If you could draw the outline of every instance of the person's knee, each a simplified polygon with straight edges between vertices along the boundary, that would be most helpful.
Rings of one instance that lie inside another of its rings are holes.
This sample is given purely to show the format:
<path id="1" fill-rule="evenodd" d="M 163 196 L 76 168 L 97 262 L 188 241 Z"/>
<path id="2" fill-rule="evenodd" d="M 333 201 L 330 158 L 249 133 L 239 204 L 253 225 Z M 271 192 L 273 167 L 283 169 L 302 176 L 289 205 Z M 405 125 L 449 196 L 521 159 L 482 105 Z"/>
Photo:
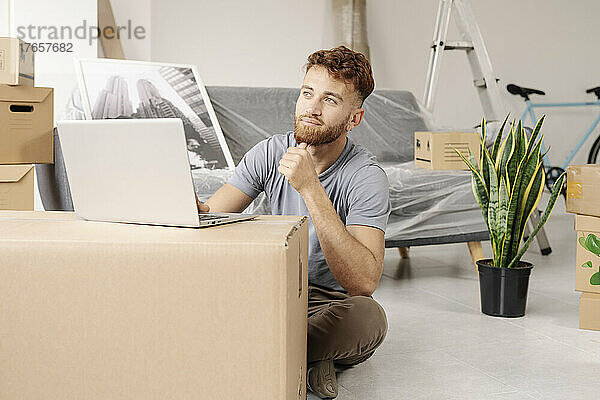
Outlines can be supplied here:
<path id="1" fill-rule="evenodd" d="M 308 361 L 331 359 L 344 364 L 354 365 L 363 361 L 370 357 L 383 341 L 387 332 L 387 319 L 383 309 L 373 298 L 362 296 L 352 296 L 340 301 L 331 303 L 327 308 L 309 318 L 308 327 Z"/>
<path id="2" fill-rule="evenodd" d="M 372 356 L 377 348 L 381 345 L 386 335 L 388 327 L 387 320 L 384 310 L 376 301 L 369 297 L 361 296 L 354 296 L 345 300 L 350 305 L 349 310 L 349 318 L 352 322 L 347 328 L 352 330 L 353 343 L 352 355 L 334 360 L 339 366 L 346 367 L 360 364 Z"/>
<path id="3" fill-rule="evenodd" d="M 370 297 L 362 296 L 354 296 L 347 299 L 352 305 L 353 320 L 356 321 L 356 328 L 362 332 L 361 336 L 365 336 L 369 337 L 379 345 L 383 340 L 387 332 L 388 326 L 386 315 L 384 309 L 375 300 Z"/>

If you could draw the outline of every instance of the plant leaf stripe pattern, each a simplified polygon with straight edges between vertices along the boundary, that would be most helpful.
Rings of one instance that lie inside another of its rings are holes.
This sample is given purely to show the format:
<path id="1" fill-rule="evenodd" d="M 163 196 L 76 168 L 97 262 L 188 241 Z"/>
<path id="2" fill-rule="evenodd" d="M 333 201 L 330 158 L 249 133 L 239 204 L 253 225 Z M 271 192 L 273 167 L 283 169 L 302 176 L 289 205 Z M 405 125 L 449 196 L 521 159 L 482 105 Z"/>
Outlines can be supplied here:
<path id="1" fill-rule="evenodd" d="M 517 181 L 513 193 L 515 200 L 514 204 L 517 208 L 513 227 L 518 228 L 513 230 L 513 235 L 511 239 L 511 253 L 515 254 L 522 239 L 524 229 L 522 231 L 521 226 L 524 228 L 525 224 L 530 215 L 530 211 L 536 207 L 542 194 L 545 175 L 539 157 L 541 143 L 541 139 L 526 161 L 524 158 L 518 168 L 517 175 Z M 531 209 L 524 218 L 525 208 L 529 201 Z M 529 198 L 531 194 L 531 201 Z M 537 186 L 533 185 L 537 183 Z"/>
<path id="2" fill-rule="evenodd" d="M 469 150 L 468 158 L 455 148 L 455 150 L 472 173 L 472 189 L 489 231 L 492 244 L 493 266 L 510 268 L 518 266 L 519 261 L 551 214 L 567 176 L 563 173 L 556 181 L 545 209 L 539 221 L 526 241 L 522 243 L 524 231 L 527 222 L 539 203 L 545 186 L 545 172 L 542 162 L 541 146 L 543 138 L 541 131 L 545 115 L 538 121 L 529 138 L 521 121 L 512 121 L 508 133 L 503 140 L 503 135 L 508 119 L 507 115 L 495 137 L 491 153 L 485 146 L 485 140 L 487 135 L 485 118 L 482 122 L 481 147 L 481 156 L 478 161 Z M 600 242 L 598 248 L 600 252 Z"/>

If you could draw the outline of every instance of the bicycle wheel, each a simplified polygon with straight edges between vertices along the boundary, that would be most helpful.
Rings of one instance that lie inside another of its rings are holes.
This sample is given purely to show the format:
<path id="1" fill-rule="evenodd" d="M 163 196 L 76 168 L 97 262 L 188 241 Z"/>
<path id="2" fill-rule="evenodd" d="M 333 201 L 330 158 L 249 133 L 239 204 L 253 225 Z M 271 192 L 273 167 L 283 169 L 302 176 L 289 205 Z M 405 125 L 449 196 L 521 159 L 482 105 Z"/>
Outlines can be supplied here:
<path id="1" fill-rule="evenodd" d="M 588 164 L 599 164 L 600 162 L 600 136 L 598 137 L 597 137 L 592 146 L 588 157 Z"/>

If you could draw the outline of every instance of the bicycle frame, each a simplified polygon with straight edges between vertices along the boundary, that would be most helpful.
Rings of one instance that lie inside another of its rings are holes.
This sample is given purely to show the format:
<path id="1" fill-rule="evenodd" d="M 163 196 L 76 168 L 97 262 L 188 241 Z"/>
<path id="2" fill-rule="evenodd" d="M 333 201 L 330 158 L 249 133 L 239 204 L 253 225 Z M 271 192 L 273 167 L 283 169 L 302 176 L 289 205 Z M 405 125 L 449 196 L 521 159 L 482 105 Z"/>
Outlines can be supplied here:
<path id="1" fill-rule="evenodd" d="M 525 100 L 526 107 L 521 117 L 521 121 L 525 122 L 525 117 L 529 116 L 534 127 L 538 120 L 535 115 L 534 110 L 536 108 L 564 108 L 571 107 L 594 106 L 600 106 L 600 100 L 592 102 L 578 102 L 556 103 L 533 103 L 529 100 Z M 600 122 L 600 112 L 591 125 L 584 134 L 560 167 L 561 169 L 566 170 L 569 164 L 584 144 L 596 127 Z M 549 159 L 548 154 L 546 154 L 543 160 L 546 171 L 548 171 L 552 166 Z M 542 153 L 547 153 L 544 144 L 542 142 L 541 150 L 542 148 Z"/>

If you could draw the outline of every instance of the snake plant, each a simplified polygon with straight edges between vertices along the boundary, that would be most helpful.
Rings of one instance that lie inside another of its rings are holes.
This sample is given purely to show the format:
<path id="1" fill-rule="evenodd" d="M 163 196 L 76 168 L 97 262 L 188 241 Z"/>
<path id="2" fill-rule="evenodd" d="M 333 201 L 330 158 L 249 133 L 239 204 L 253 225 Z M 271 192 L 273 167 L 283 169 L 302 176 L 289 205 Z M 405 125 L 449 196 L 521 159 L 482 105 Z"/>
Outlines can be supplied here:
<path id="1" fill-rule="evenodd" d="M 502 140 L 503 132 L 508 119 L 507 115 L 495 139 L 491 152 L 485 147 L 486 131 L 486 123 L 484 118 L 482 123 L 480 160 L 476 160 L 471 151 L 468 152 L 468 158 L 457 150 L 455 150 L 471 170 L 473 192 L 480 207 L 489 231 L 493 254 L 493 267 L 516 267 L 522 256 L 529 247 L 535 236 L 548 219 L 564 184 L 565 174 L 560 175 L 553 186 L 548 204 L 538 223 L 525 242 L 521 244 L 528 219 L 535 210 L 543 192 L 545 181 L 545 172 L 542 162 L 541 145 L 543 136 L 540 132 L 544 117 L 538 121 L 530 137 L 527 137 L 521 121 L 513 121 L 506 138 Z"/>

